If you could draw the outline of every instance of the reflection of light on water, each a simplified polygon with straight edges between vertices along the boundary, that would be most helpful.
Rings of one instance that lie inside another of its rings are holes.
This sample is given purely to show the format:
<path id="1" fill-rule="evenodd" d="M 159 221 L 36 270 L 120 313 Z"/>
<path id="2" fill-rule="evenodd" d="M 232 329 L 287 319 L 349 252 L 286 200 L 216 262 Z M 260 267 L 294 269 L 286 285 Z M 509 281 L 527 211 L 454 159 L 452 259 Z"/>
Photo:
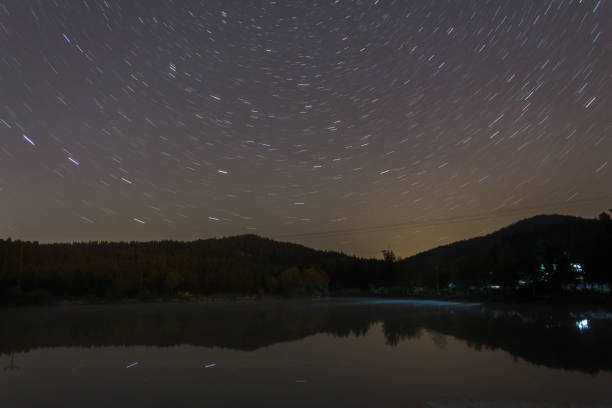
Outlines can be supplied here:
<path id="1" fill-rule="evenodd" d="M 455 301 L 422 300 L 420 299 L 383 299 L 365 300 L 359 299 L 358 304 L 384 304 L 415 305 L 438 306 L 461 306 L 468 307 L 479 306 L 481 303 L 471 303 Z"/>
<path id="2" fill-rule="evenodd" d="M 586 329 L 589 329 L 589 323 L 588 319 L 584 319 L 579 321 L 578 322 L 577 320 L 576 325 L 580 331 L 582 331 Z"/>

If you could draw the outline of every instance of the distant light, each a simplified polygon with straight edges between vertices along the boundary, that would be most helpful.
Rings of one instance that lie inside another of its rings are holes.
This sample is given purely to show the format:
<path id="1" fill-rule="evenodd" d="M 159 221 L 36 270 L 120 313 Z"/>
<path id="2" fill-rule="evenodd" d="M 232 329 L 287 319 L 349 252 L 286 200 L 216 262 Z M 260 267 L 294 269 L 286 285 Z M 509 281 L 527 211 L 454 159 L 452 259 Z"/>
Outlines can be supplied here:
<path id="1" fill-rule="evenodd" d="M 577 324 L 576 325 L 579 330 L 582 331 L 586 329 L 589 329 L 589 323 L 588 319 L 584 319 L 575 323 Z"/>
<path id="2" fill-rule="evenodd" d="M 574 271 L 579 273 L 583 272 L 583 269 L 581 264 L 577 263 L 570 263 L 571 266 Z"/>

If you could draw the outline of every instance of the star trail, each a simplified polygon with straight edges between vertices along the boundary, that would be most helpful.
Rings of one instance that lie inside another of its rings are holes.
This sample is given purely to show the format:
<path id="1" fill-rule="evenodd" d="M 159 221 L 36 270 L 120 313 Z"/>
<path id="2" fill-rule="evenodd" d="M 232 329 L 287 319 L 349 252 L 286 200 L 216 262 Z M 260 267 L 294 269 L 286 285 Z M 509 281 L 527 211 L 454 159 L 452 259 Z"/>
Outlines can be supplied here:
<path id="1" fill-rule="evenodd" d="M 250 233 L 363 256 L 376 256 L 388 246 L 402 256 L 492 231 L 520 218 L 553 212 L 591 217 L 612 206 L 612 2 L 604 0 L 421 1 L 361 0 L 349 1 L 169 0 L 0 0 L 0 236 L 49 242 L 55 241 L 194 239 Z"/>

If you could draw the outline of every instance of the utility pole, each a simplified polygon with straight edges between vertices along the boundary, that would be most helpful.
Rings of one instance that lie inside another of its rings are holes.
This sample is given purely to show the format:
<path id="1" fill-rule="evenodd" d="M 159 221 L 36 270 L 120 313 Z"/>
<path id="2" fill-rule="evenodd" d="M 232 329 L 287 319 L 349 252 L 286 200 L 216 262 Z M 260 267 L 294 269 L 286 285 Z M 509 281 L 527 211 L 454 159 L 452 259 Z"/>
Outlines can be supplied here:
<path id="1" fill-rule="evenodd" d="M 20 250 L 19 269 L 19 282 L 21 279 L 21 277 L 23 273 L 23 250 L 24 245 L 23 241 L 20 241 Z"/>

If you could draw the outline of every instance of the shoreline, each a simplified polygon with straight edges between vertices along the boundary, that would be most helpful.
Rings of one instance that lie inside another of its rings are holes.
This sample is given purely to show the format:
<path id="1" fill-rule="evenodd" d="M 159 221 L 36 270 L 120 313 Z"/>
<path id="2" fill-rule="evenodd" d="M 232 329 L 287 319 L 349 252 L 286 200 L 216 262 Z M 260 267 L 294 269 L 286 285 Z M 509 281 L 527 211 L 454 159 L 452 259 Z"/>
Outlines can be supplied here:
<path id="1" fill-rule="evenodd" d="M 593 294 L 552 294 L 530 297 L 493 296 L 489 294 L 463 295 L 413 295 L 407 296 L 373 295 L 369 292 L 340 290 L 342 291 L 332 292 L 324 296 L 305 296 L 285 297 L 278 295 L 251 295 L 227 293 L 208 295 L 185 295 L 143 298 L 134 297 L 130 298 L 87 298 L 65 299 L 46 299 L 42 302 L 28 302 L 26 298 L 0 305 L 0 309 L 28 307 L 52 307 L 106 305 L 190 304 L 204 304 L 228 302 L 235 303 L 248 303 L 268 301 L 318 299 L 351 298 L 426 301 L 477 303 L 487 306 L 522 308 L 526 307 L 531 308 L 594 308 L 612 311 L 612 296 Z"/>

